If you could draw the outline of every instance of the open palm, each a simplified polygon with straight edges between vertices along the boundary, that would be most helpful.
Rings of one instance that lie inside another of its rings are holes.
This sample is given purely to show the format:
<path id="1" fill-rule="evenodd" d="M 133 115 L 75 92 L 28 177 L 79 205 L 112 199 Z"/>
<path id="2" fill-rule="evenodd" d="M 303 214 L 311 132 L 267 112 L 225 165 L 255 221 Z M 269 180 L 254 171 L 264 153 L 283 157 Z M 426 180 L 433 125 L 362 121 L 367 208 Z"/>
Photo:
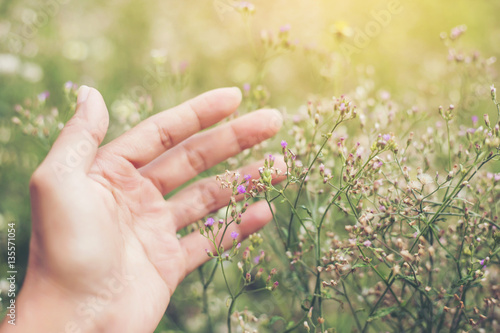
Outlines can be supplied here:
<path id="1" fill-rule="evenodd" d="M 231 193 L 220 189 L 214 178 L 203 179 L 183 189 L 165 201 L 163 196 L 182 185 L 204 170 L 275 134 L 281 126 L 281 117 L 276 110 L 260 110 L 200 133 L 196 133 L 216 123 L 234 112 L 241 101 L 241 94 L 237 88 L 217 89 L 199 96 L 177 107 L 160 113 L 144 121 L 118 138 L 98 149 L 107 131 L 108 114 L 104 101 L 97 90 L 83 86 L 79 92 L 77 112 L 63 130 L 46 159 L 34 174 L 31 182 L 33 229 L 28 270 L 25 289 L 46 291 L 33 305 L 56 306 L 62 304 L 67 321 L 49 329 L 55 332 L 66 332 L 69 326 L 85 331 L 152 332 L 160 320 L 176 287 L 184 277 L 208 259 L 204 249 L 211 249 L 211 243 L 197 232 L 178 239 L 177 231 L 227 204 Z M 241 224 L 231 226 L 243 238 L 260 228 L 272 218 L 266 203 L 256 203 L 248 209 Z M 258 165 L 249 165 L 240 171 L 258 178 Z M 232 239 L 222 241 L 226 248 L 231 246 Z"/>

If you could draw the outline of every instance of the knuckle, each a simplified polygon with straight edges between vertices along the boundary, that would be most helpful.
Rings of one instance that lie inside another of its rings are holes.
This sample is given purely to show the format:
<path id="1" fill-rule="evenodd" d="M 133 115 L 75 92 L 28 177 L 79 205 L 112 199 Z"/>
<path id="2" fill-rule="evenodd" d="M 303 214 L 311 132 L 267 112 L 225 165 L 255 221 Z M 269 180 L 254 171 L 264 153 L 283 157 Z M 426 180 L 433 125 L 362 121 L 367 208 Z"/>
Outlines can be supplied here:
<path id="1" fill-rule="evenodd" d="M 165 150 L 170 149 L 173 145 L 174 144 L 172 136 L 168 128 L 167 127 L 163 127 L 155 123 L 154 123 L 157 129 L 158 134 L 160 143 L 164 148 Z"/>
<path id="2" fill-rule="evenodd" d="M 231 126 L 232 133 L 234 140 L 235 143 L 240 151 L 242 151 L 253 146 L 251 136 L 244 136 L 238 135 L 238 133 L 234 126 Z"/>
<path id="3" fill-rule="evenodd" d="M 197 125 L 198 131 L 202 129 L 204 127 L 202 123 L 201 119 L 199 115 L 200 110 L 207 109 L 211 109 L 211 104 L 207 99 L 207 98 L 203 96 L 199 96 L 196 102 L 193 100 L 188 101 L 187 104 L 189 109 L 193 115 L 194 120 L 195 120 Z M 201 108 L 198 104 L 197 106 L 198 102 L 199 103 L 203 105 Z"/>
<path id="4" fill-rule="evenodd" d="M 197 149 L 190 149 L 187 147 L 185 147 L 184 150 L 189 164 L 194 171 L 198 174 L 207 169 L 207 162 L 205 157 L 201 151 Z"/>
<path id="5" fill-rule="evenodd" d="M 220 189 L 215 182 L 210 181 L 204 184 L 200 189 L 200 201 L 202 206 L 202 210 L 211 212 L 218 208 L 218 199 L 220 195 Z"/>

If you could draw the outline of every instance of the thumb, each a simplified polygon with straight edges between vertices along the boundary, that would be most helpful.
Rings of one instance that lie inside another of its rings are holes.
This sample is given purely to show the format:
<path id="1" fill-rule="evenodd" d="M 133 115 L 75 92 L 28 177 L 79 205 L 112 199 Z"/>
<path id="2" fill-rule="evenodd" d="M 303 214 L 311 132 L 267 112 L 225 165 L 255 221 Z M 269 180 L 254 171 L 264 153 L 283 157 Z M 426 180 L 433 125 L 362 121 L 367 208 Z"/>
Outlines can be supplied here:
<path id="1" fill-rule="evenodd" d="M 95 89 L 85 86 L 81 86 L 78 91 L 77 105 L 75 114 L 66 124 L 51 149 L 45 161 L 55 173 L 59 180 L 63 180 L 75 172 L 87 172 L 94 161 L 98 148 L 104 138 L 108 128 L 109 120 L 109 115 L 104 101 L 100 93 Z"/>

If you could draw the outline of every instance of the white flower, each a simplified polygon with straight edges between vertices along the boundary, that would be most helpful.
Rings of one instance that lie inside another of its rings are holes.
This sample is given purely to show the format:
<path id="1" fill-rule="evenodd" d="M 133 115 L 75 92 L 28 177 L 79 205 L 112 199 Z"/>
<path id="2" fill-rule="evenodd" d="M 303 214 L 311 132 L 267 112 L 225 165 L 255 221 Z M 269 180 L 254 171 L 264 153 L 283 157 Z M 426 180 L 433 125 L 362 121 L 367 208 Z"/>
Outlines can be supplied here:
<path id="1" fill-rule="evenodd" d="M 415 190 L 419 190 L 421 187 L 419 183 L 420 182 L 418 182 L 414 180 L 410 181 L 408 185 L 410 188 L 411 189 Z"/>
<path id="2" fill-rule="evenodd" d="M 428 174 L 424 173 L 417 176 L 417 177 L 421 184 L 424 185 L 432 184 L 434 181 L 433 177 Z"/>

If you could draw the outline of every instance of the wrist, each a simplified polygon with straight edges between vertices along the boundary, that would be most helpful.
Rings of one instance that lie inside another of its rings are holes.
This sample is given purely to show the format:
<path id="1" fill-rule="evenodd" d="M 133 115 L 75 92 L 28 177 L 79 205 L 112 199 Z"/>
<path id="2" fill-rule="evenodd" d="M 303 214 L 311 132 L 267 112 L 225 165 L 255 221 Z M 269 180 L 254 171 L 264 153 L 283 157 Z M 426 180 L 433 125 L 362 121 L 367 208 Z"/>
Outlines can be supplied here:
<path id="1" fill-rule="evenodd" d="M 19 332 L 39 332 L 72 333 L 98 332 L 103 331 L 104 323 L 110 324 L 113 321 L 105 319 L 106 314 L 102 312 L 91 317 L 85 311 L 86 300 L 76 296 L 69 291 L 59 287 L 42 278 L 30 278 L 29 272 L 24 284 L 15 300 L 15 319 L 8 316 L 3 320 L 0 327 L 2 333 Z"/>

